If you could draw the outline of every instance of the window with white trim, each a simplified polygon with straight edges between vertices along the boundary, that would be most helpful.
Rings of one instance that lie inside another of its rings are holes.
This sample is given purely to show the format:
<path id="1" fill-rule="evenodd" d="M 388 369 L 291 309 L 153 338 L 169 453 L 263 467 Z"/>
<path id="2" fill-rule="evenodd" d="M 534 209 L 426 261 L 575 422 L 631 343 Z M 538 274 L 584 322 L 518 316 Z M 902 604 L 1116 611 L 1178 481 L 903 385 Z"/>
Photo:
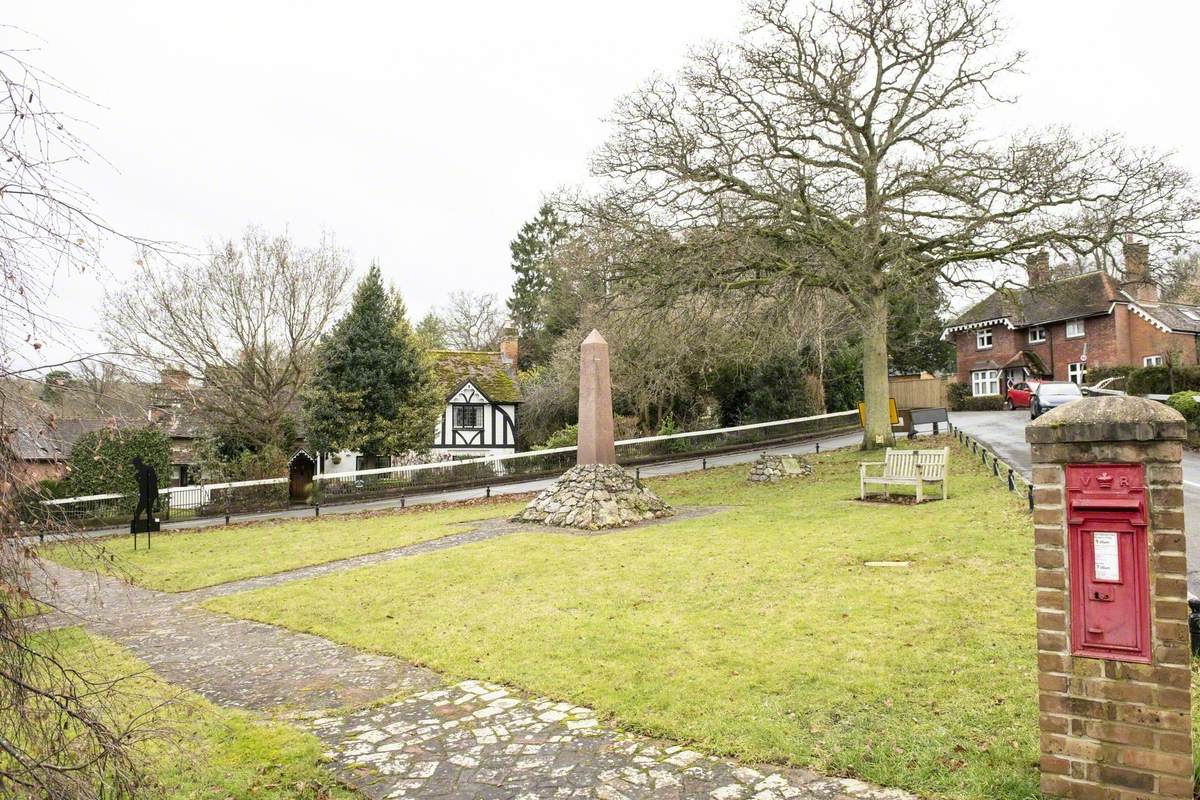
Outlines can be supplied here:
<path id="1" fill-rule="evenodd" d="M 977 350 L 990 349 L 993 345 L 992 331 L 991 328 L 977 331 L 976 340 Z"/>
<path id="2" fill-rule="evenodd" d="M 1046 329 L 1040 325 L 1029 329 L 1028 334 L 1028 342 L 1031 344 L 1041 343 L 1046 341 Z"/>
<path id="3" fill-rule="evenodd" d="M 1082 384 L 1086 377 L 1086 364 L 1082 362 L 1074 362 L 1068 364 L 1068 368 L 1067 372 L 1069 381 L 1078 384 Z"/>
<path id="4" fill-rule="evenodd" d="M 999 370 L 980 370 L 971 372 L 972 382 L 972 396 L 991 395 L 997 395 L 1000 393 L 999 386 Z"/>
<path id="5" fill-rule="evenodd" d="M 1162 366 L 1164 362 L 1163 356 L 1159 355 L 1144 356 L 1143 362 L 1143 366 L 1149 367 L 1154 366 Z"/>
<path id="6" fill-rule="evenodd" d="M 1080 319 L 1071 320 L 1066 323 L 1066 338 L 1076 338 L 1084 336 L 1085 332 L 1084 324 L 1084 320 Z"/>

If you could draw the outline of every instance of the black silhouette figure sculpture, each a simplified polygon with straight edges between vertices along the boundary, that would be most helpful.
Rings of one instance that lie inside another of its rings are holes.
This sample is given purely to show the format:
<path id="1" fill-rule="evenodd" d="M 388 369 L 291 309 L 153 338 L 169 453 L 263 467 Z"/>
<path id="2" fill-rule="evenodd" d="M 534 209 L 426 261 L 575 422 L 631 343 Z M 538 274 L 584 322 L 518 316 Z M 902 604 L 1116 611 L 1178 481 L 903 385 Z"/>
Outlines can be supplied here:
<path id="1" fill-rule="evenodd" d="M 135 536 L 139 532 L 148 532 L 159 529 L 154 514 L 158 506 L 158 478 L 155 469 L 150 465 L 144 463 L 139 457 L 135 456 L 131 462 L 136 471 L 136 478 L 138 489 L 138 501 L 131 524 L 131 531 Z M 139 520 L 144 510 L 146 519 L 143 525 L 139 527 Z"/>

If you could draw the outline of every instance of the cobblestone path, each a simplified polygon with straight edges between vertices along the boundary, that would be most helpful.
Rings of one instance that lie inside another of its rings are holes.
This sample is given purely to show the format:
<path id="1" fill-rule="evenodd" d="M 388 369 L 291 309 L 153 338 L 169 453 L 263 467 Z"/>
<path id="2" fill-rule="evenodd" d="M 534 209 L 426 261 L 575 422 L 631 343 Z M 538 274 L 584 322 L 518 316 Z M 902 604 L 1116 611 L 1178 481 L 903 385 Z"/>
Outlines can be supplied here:
<path id="1" fill-rule="evenodd" d="M 758 800 L 868 798 L 872 800 L 909 800 L 908 793 L 876 788 L 854 780 L 826 778 L 802 770 L 747 766 L 621 731 L 602 723 L 592 710 L 554 699 L 531 697 L 497 685 L 473 681 L 451 685 L 433 671 L 389 657 L 367 654 L 317 637 L 209 612 L 194 605 L 207 597 L 300 579 L 512 532 L 516 527 L 494 524 L 415 546 L 188 593 L 171 594 L 132 587 L 122 581 L 46 564 L 47 578 L 54 581 L 61 611 L 45 615 L 43 628 L 80 624 L 123 645 L 167 681 L 192 690 L 221 705 L 257 710 L 311 729 L 324 744 L 337 774 L 368 798 L 425 798 L 537 800 L 541 798 Z"/>

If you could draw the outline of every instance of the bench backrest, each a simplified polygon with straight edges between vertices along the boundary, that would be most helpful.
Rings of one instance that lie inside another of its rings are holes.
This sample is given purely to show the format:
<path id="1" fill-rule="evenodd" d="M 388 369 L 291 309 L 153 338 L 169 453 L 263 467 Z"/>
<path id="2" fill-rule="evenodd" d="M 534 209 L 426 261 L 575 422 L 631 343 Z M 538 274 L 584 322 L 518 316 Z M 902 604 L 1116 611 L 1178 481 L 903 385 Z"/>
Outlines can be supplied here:
<path id="1" fill-rule="evenodd" d="M 918 478 L 917 465 L 921 467 L 920 476 L 928 480 L 942 480 L 945 476 L 949 448 L 932 450 L 888 449 L 885 453 L 884 478 Z"/>
<path id="2" fill-rule="evenodd" d="M 911 412 L 912 425 L 936 423 L 949 423 L 947 408 L 921 408 L 919 409 L 913 409 Z"/>

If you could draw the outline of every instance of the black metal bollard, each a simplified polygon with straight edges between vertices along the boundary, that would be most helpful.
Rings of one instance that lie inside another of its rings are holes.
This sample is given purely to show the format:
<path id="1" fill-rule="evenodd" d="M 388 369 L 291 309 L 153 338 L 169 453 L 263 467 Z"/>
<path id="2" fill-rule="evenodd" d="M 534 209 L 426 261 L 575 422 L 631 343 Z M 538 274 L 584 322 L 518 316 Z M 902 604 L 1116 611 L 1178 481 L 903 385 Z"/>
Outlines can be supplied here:
<path id="1" fill-rule="evenodd" d="M 818 442 L 816 442 L 816 447 L 815 451 L 818 455 L 820 452 L 820 448 L 821 444 L 818 440 Z"/>
<path id="2" fill-rule="evenodd" d="M 405 496 L 401 495 L 400 500 L 400 506 L 402 509 L 405 508 L 405 503 L 406 499 Z"/>
<path id="3" fill-rule="evenodd" d="M 1034 493 L 1032 484 L 1028 488 L 1028 506 L 1031 513 L 1034 508 Z"/>
<path id="4" fill-rule="evenodd" d="M 491 496 L 491 488 L 492 487 L 488 486 L 485 491 L 486 491 L 485 497 L 490 498 Z"/>
<path id="5" fill-rule="evenodd" d="M 315 517 L 319 517 L 320 513 L 320 508 L 319 503 L 318 503 L 314 505 Z"/>
<path id="6" fill-rule="evenodd" d="M 1013 469 L 1009 468 L 1007 476 L 1008 487 L 1010 491 L 1015 491 L 1015 485 L 1014 474 Z"/>
<path id="7" fill-rule="evenodd" d="M 993 456 L 993 472 L 994 476 L 999 476 L 999 463 L 997 458 Z"/>
<path id="8" fill-rule="evenodd" d="M 707 461 L 706 457 L 702 457 L 702 471 L 707 469 Z"/>
<path id="9" fill-rule="evenodd" d="M 1193 655 L 1200 655 L 1200 599 L 1189 592 L 1188 597 L 1189 615 L 1188 619 L 1190 635 L 1191 648 Z"/>

